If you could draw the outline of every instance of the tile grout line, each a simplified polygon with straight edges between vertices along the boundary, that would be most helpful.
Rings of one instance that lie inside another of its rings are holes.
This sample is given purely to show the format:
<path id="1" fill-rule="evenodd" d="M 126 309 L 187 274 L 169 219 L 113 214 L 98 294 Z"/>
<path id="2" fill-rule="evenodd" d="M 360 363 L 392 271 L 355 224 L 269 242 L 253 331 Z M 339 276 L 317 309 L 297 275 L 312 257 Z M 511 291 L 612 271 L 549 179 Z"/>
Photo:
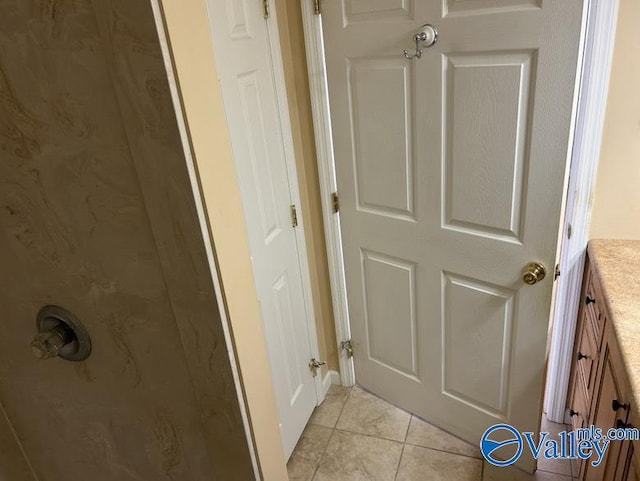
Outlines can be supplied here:
<path id="1" fill-rule="evenodd" d="M 397 481 L 398 474 L 399 472 L 399 468 L 402 460 L 403 454 L 404 456 L 404 451 L 406 444 L 403 443 L 401 452 L 396 469 L 395 475 L 394 477 L 394 481 Z"/>
<path id="2" fill-rule="evenodd" d="M 403 441 L 382 436 L 370 434 L 344 428 L 337 428 L 338 421 L 335 427 L 339 431 L 352 434 L 356 434 L 389 441 L 404 443 L 409 445 L 455 455 L 469 458 L 482 460 L 482 455 L 478 456 L 431 447 L 413 443 L 407 441 L 409 427 L 408 427 Z M 408 411 L 387 402 L 383 400 L 374 394 L 361 388 L 360 389 L 364 392 L 388 404 L 392 407 L 401 411 L 409 416 L 409 426 L 413 418 L 423 422 L 429 423 L 414 415 Z M 458 439 L 473 447 L 474 445 L 454 436 Z M 440 431 L 444 432 L 446 434 L 451 435 L 451 434 L 436 427 Z M 350 396 L 353 389 L 349 393 Z M 354 385 L 354 388 L 359 386 Z M 340 418 L 342 413 L 341 411 Z"/>
<path id="3" fill-rule="evenodd" d="M 355 386 L 355 385 L 350 388 L 346 398 L 342 404 L 342 406 L 339 414 L 334 424 L 333 429 L 337 429 L 337 426 L 343 414 L 346 405 L 349 400 Z"/>
<path id="4" fill-rule="evenodd" d="M 536 471 L 544 472 L 545 473 L 563 476 L 568 477 L 573 477 L 573 475 L 572 474 L 568 474 L 555 471 L 551 471 L 547 469 L 544 469 L 538 468 Z"/>
<path id="5" fill-rule="evenodd" d="M 403 445 L 407 443 L 408 433 L 414 417 L 413 415 L 410 415 L 409 420 L 405 434 L 403 441 Z"/>
<path id="6" fill-rule="evenodd" d="M 478 457 L 457 452 L 449 451 L 443 449 L 426 446 L 421 445 L 408 442 L 404 444 L 429 450 L 462 457 L 466 458 L 471 459 L 482 461 L 482 457 Z"/>
<path id="7" fill-rule="evenodd" d="M 333 428 L 326 444 L 319 458 L 313 473 L 311 480 L 312 481 L 315 479 L 321 463 L 323 458 L 326 453 L 328 447 L 333 437 L 335 432 L 335 428 Z"/>
<path id="8" fill-rule="evenodd" d="M 363 436 L 375 439 L 392 442 L 400 444 L 404 444 L 404 442 L 400 440 L 396 439 L 392 439 L 380 436 L 364 433 L 352 431 L 347 429 L 339 428 L 336 427 L 335 430 L 345 433 L 353 435 Z"/>
<path id="9" fill-rule="evenodd" d="M 413 415 L 411 415 L 408 422 L 407 427 L 402 445 L 402 447 L 398 462 L 396 469 L 396 472 L 394 477 L 394 481 L 397 481 L 397 479 L 401 462 L 403 457 L 409 430 L 413 419 Z"/>
<path id="10" fill-rule="evenodd" d="M 352 390 L 353 392 L 353 387 L 351 387 L 348 393 L 346 398 L 343 403 L 339 414 L 333 427 L 331 428 L 332 430 L 328 440 L 319 458 L 312 477 L 311 476 L 311 481 L 315 479 L 321 463 L 325 455 L 329 445 L 337 429 L 336 427 L 341 416 L 344 410 L 346 404 L 350 397 Z"/>
<path id="11" fill-rule="evenodd" d="M 404 441 L 404 442 L 397 439 L 393 439 L 385 437 L 359 432 L 354 431 L 342 428 L 335 427 L 334 430 L 344 433 L 355 435 L 363 436 L 371 438 L 402 444 L 406 444 L 412 446 L 433 451 L 444 453 L 471 459 L 482 461 L 481 457 L 471 455 L 457 452 L 449 451 L 443 449 L 431 447 Z M 405 437 L 406 440 L 406 434 Z"/>
<path id="12" fill-rule="evenodd" d="M 346 398 L 343 403 L 339 414 L 333 427 L 334 430 L 336 430 L 341 417 L 344 411 L 346 405 L 349 400 L 355 386 L 355 385 L 350 388 Z"/>
<path id="13" fill-rule="evenodd" d="M 413 443 L 408 441 L 408 437 L 413 419 L 420 419 L 415 416 L 403 410 L 409 417 L 404 436 L 401 440 L 388 438 L 372 434 L 368 434 L 348 429 L 338 427 L 348 403 L 354 390 L 358 386 L 354 386 L 348 389 L 336 420 L 332 426 L 324 426 L 330 429 L 330 434 L 327 441 L 318 458 L 317 463 L 310 474 L 310 481 L 319 481 L 320 466 L 328 455 L 328 448 L 331 442 L 335 439 L 336 431 L 350 435 L 355 435 L 364 436 L 368 438 L 401 444 L 401 452 L 397 463 L 394 477 L 394 481 L 398 481 L 399 472 L 407 445 L 416 447 L 430 451 L 457 456 L 471 460 L 476 460 L 481 463 L 480 468 L 480 475 L 478 481 L 483 481 L 485 473 L 485 466 L 481 457 L 477 457 L 473 455 L 456 452 L 444 449 L 431 447 Z M 396 406 L 392 406 L 397 409 L 401 409 Z M 315 423 L 308 422 L 307 425 Z"/>

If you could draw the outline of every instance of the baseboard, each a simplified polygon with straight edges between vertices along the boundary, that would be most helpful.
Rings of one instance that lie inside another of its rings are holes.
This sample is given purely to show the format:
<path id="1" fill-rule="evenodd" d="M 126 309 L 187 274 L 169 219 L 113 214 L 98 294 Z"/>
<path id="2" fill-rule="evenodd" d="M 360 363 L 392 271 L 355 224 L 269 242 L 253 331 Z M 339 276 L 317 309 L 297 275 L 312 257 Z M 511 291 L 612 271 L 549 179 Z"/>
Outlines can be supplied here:
<path id="1" fill-rule="evenodd" d="M 338 372 L 333 370 L 326 371 L 327 372 L 322 380 L 322 398 L 324 398 L 332 384 L 337 385 L 341 384 L 340 380 L 340 376 Z"/>
<path id="2" fill-rule="evenodd" d="M 572 426 L 572 419 L 570 415 L 570 411 L 567 407 L 567 409 L 565 409 L 564 420 L 564 424 L 567 425 Z"/>

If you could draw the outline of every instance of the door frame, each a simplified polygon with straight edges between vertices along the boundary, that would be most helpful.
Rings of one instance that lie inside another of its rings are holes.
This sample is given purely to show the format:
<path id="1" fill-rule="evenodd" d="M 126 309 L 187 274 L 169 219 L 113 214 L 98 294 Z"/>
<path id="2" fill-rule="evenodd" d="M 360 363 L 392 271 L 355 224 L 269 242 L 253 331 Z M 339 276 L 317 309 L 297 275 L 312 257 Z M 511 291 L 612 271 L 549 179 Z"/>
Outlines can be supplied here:
<path id="1" fill-rule="evenodd" d="M 305 319 L 308 329 L 312 357 L 320 360 L 319 346 L 315 321 L 308 253 L 306 247 L 305 220 L 301 207 L 301 202 L 292 129 L 280 39 L 280 32 L 276 9 L 271 8 L 269 18 L 265 19 L 265 26 L 269 42 L 270 57 L 273 76 L 278 113 L 282 133 L 282 137 L 288 181 L 289 191 L 292 201 L 298 208 L 296 213 L 298 224 L 294 231 L 297 247 L 297 256 L 300 270 L 306 315 Z M 314 378 L 317 406 L 322 403 L 330 386 L 330 374 L 328 370 L 324 379 L 321 375 Z M 329 382 L 324 382 L 326 378 Z"/>
<path id="2" fill-rule="evenodd" d="M 571 163 L 565 203 L 565 210 L 559 237 L 559 255 L 557 261 L 561 267 L 552 314 L 552 330 L 548 363 L 544 409 L 550 421 L 562 423 L 568 420 L 566 402 L 582 281 L 586 249 L 589 238 L 592 204 L 604 122 L 617 21 L 619 0 L 590 0 L 587 5 L 589 12 L 586 28 L 578 98 L 578 109 L 575 121 L 575 132 L 571 155 Z"/>
<path id="3" fill-rule="evenodd" d="M 300 205 L 301 201 L 297 171 L 293 137 L 282 54 L 279 29 L 276 9 L 271 7 L 268 18 L 264 19 L 269 51 L 269 57 L 278 117 L 282 134 L 282 142 L 289 195 L 292 203 L 298 207 L 296 213 L 297 225 L 294 232 L 297 262 L 300 270 L 305 316 L 304 321 L 307 327 L 311 358 L 320 359 L 319 346 L 315 321 L 309 262 L 306 245 L 305 226 L 305 219 Z M 330 371 L 325 377 L 319 376 L 314 377 L 314 384 L 316 395 L 316 406 L 322 403 L 331 384 Z M 213 26 L 207 17 L 208 32 L 213 32 Z M 246 200 L 240 195 L 243 206 Z M 269 328 L 262 320 L 264 329 Z M 233 158 L 234 168 L 238 165 Z M 208 11 L 210 8 L 209 4 L 205 1 Z M 259 8 L 256 4 L 251 8 Z M 243 216 L 243 224 L 247 223 Z M 278 388 L 274 384 L 274 391 Z"/>
<path id="4" fill-rule="evenodd" d="M 603 126 L 617 15 L 618 0 L 584 0 L 584 9 L 573 108 L 570 140 L 567 152 L 565 182 L 559 232 L 565 234 L 570 223 L 575 238 L 573 243 L 562 242 L 563 237 L 559 234 L 556 262 L 566 256 L 579 256 L 574 269 L 565 274 L 566 283 L 559 287 L 556 283 L 549 320 L 553 322 L 545 394 L 544 410 L 552 413 L 552 419 L 565 422 L 556 415 L 561 410 L 564 415 L 576 321 L 584 258 L 589 232 L 595 176 L 598 160 Z M 316 14 L 313 1 L 302 1 L 302 11 L 317 157 L 326 243 L 342 384 L 349 386 L 355 384 L 355 372 L 353 362 L 341 349 L 341 340 L 351 339 L 339 216 L 334 213 L 332 194 L 337 191 L 336 174 L 331 125 L 321 14 Z M 593 5 L 606 6 L 611 10 L 604 8 L 596 9 L 595 22 L 597 28 L 589 29 L 587 12 L 594 11 Z M 572 222 L 567 213 L 567 206 L 571 206 Z M 582 90 L 584 85 L 594 86 Z M 590 68 L 585 68 L 585 62 L 589 63 Z"/>
<path id="5" fill-rule="evenodd" d="M 326 248 L 338 353 L 341 384 L 345 386 L 353 386 L 355 382 L 355 372 L 353 359 L 348 357 L 341 343 L 351 338 L 350 320 L 347 305 L 347 297 L 345 273 L 343 258 L 341 230 L 339 220 L 339 213 L 334 212 L 332 193 L 337 193 L 337 185 L 330 116 L 328 86 L 326 75 L 324 47 L 321 15 L 315 13 L 314 1 L 309 0 L 301 2 L 302 15 L 309 83 L 318 168 Z"/>

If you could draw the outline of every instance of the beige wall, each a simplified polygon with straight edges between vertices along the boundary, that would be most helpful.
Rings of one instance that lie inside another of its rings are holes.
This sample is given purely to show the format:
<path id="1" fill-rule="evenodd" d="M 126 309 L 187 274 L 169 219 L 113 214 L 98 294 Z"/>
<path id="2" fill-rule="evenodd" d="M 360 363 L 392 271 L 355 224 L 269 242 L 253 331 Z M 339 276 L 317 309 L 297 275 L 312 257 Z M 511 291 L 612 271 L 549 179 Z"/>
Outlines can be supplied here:
<path id="1" fill-rule="evenodd" d="M 613 60 L 600 159 L 597 176 L 591 231 L 591 238 L 611 238 L 640 239 L 640 27 L 640 0 L 620 0 L 620 5 Z"/>
<path id="2" fill-rule="evenodd" d="M 259 460 L 265 481 L 283 481 L 288 479 L 284 459 L 262 325 L 252 273 L 240 199 L 220 91 L 216 87 L 218 83 L 204 0 L 161 0 L 187 122 L 187 126 L 197 167 L 223 285 L 233 337 Z"/>
<path id="3" fill-rule="evenodd" d="M 300 0 L 276 0 L 276 6 L 291 119 L 302 209 L 304 221 L 316 325 L 321 359 L 326 361 L 329 369 L 338 370 L 338 357 L 325 242 L 312 117 Z"/>
<path id="4" fill-rule="evenodd" d="M 266 354 L 252 274 L 242 212 L 220 92 L 210 87 L 218 83 L 207 24 L 204 0 L 185 2 L 178 0 L 162 0 L 163 7 L 194 154 L 198 169 L 217 255 L 241 371 L 243 377 L 250 415 L 265 481 L 286 479 L 276 414 L 266 360 Z M 277 0 L 276 5 L 289 105 L 308 256 L 315 318 L 321 359 L 326 360 L 328 369 L 338 370 L 338 358 L 318 178 L 300 5 L 299 0 Z M 215 208 L 223 204 L 225 209 Z"/>
<path id="5" fill-rule="evenodd" d="M 300 2 L 296 0 L 275 0 L 276 7 L 289 105 L 301 203 L 302 216 L 304 223 L 315 320 L 320 358 L 328 363 L 323 370 L 324 375 L 328 369 L 338 370 L 338 356 L 323 225 L 322 212 L 311 108 Z"/>

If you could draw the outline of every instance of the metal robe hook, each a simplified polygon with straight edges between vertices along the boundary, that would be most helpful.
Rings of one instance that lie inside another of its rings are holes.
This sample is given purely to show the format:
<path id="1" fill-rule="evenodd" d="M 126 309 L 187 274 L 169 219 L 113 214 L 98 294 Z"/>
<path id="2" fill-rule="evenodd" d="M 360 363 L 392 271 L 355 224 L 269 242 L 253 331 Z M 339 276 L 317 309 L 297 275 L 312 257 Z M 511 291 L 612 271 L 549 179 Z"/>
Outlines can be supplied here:
<path id="1" fill-rule="evenodd" d="M 438 32 L 436 28 L 430 24 L 426 24 L 421 27 L 422 31 L 414 35 L 413 39 L 416 46 L 416 52 L 411 56 L 406 49 L 403 51 L 405 58 L 410 60 L 416 58 L 420 59 L 423 52 L 423 47 L 428 48 L 434 45 L 438 39 Z"/>

